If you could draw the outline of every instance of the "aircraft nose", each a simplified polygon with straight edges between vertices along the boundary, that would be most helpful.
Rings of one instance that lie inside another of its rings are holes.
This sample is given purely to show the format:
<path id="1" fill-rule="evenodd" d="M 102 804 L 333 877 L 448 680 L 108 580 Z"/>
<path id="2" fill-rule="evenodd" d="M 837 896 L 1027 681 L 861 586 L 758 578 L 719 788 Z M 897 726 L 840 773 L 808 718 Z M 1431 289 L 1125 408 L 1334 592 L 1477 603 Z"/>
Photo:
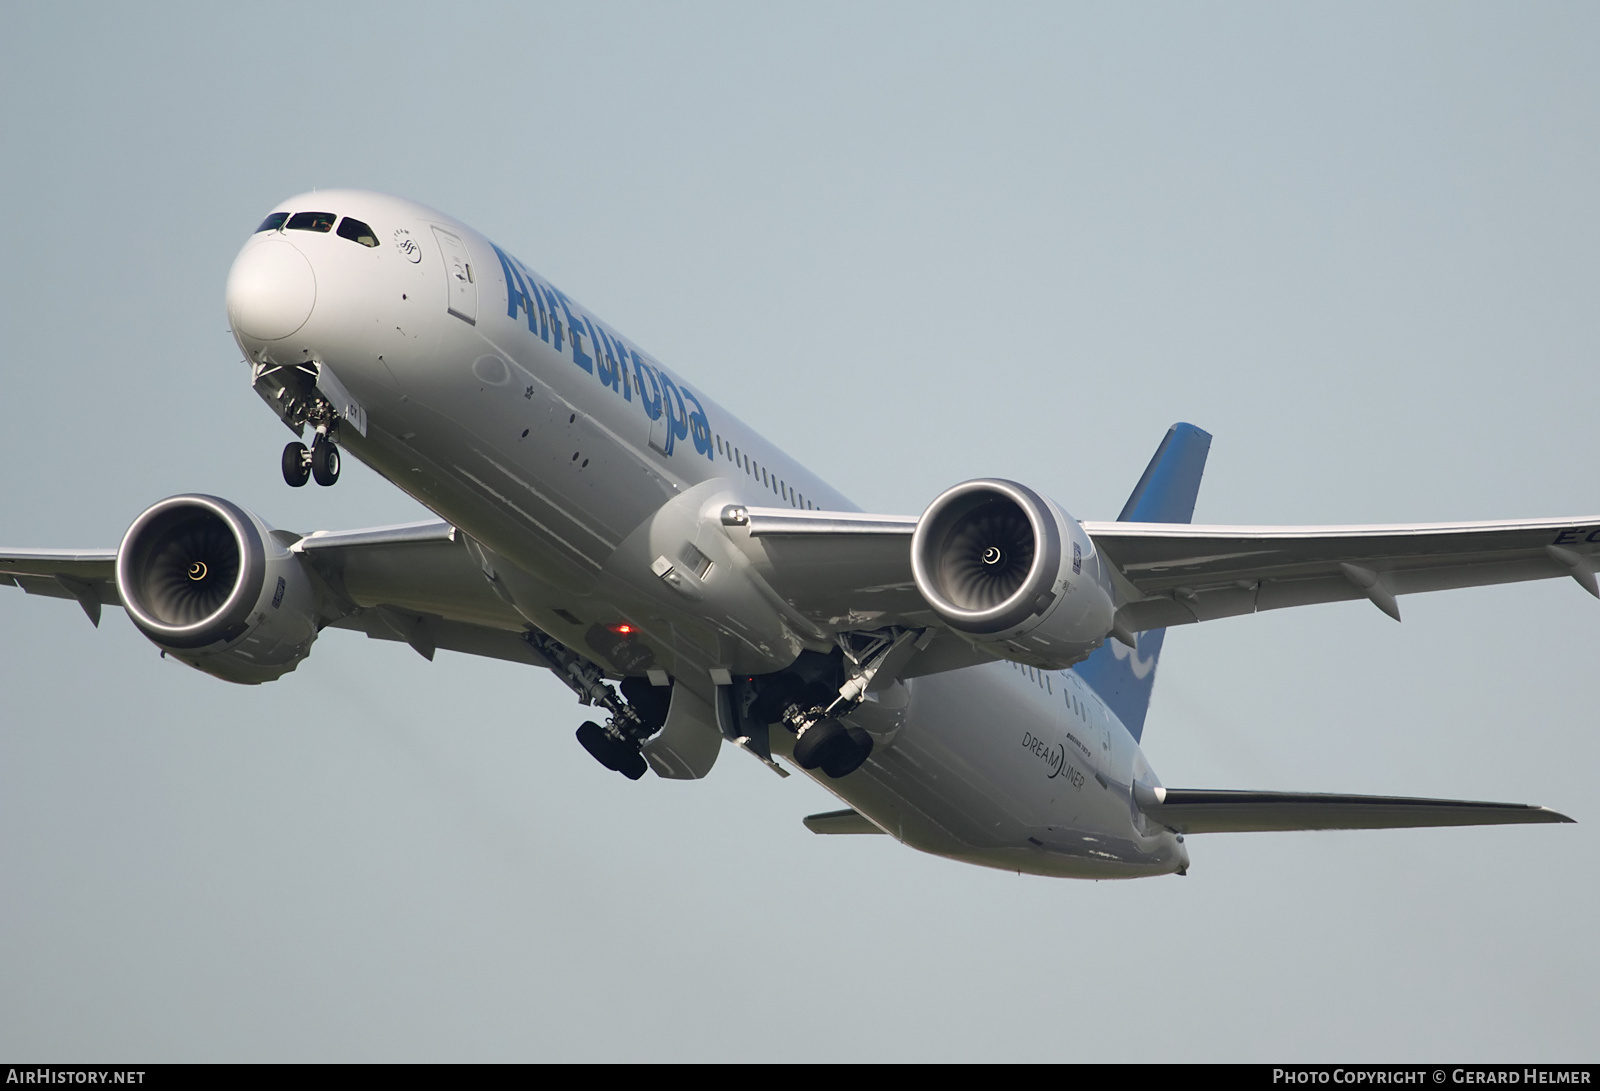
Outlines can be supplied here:
<path id="1" fill-rule="evenodd" d="M 247 246 L 234 262 L 226 285 L 226 306 L 232 328 L 242 335 L 263 341 L 270 341 L 289 336 L 301 328 L 310 317 L 316 301 L 317 283 L 311 264 L 301 251 L 289 241 L 269 237 Z"/>

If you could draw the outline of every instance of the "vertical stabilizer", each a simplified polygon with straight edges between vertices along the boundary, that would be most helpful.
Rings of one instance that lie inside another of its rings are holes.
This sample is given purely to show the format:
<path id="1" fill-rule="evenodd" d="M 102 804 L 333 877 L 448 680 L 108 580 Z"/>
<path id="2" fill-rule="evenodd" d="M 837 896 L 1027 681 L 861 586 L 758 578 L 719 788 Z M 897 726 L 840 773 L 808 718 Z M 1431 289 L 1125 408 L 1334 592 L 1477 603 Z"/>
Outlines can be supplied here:
<path id="1" fill-rule="evenodd" d="M 1121 512 L 1118 521 L 1174 523 L 1190 523 L 1212 436 L 1191 424 L 1179 423 L 1170 428 Z M 1072 670 L 1100 696 L 1113 713 L 1120 719 L 1137 742 L 1141 738 L 1165 632 L 1164 628 L 1138 633 L 1134 650 L 1113 638 Z"/>

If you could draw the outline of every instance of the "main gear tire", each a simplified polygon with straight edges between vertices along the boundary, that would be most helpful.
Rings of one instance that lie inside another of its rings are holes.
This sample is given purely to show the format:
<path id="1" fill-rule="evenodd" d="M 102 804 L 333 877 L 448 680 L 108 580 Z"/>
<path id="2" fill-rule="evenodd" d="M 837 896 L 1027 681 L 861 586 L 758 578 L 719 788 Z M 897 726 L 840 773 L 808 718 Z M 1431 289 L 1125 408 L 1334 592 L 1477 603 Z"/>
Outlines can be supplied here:
<path id="1" fill-rule="evenodd" d="M 639 750 L 628 748 L 623 754 L 617 771 L 629 779 L 635 781 L 639 780 L 648 769 L 647 761 Z"/>
<path id="2" fill-rule="evenodd" d="M 824 719 L 810 726 L 798 737 L 793 750 L 794 761 L 803 769 L 812 770 L 820 768 L 835 760 L 842 760 L 856 747 L 843 724 L 833 719 Z"/>
<path id="3" fill-rule="evenodd" d="M 870 735 L 859 727 L 849 727 L 845 732 L 850 745 L 848 749 L 839 747 L 830 759 L 821 764 L 822 771 L 831 779 L 839 779 L 848 775 L 860 767 L 872 753 L 873 741 Z"/>
<path id="4" fill-rule="evenodd" d="M 576 730 L 576 737 L 585 750 L 607 769 L 618 772 L 631 780 L 639 780 L 648 769 L 648 765 L 638 748 L 617 740 L 592 721 L 586 721 Z"/>
<path id="5" fill-rule="evenodd" d="M 591 721 L 586 721 L 576 730 L 576 737 L 585 750 L 607 769 L 614 771 L 619 770 L 619 760 L 618 747 L 599 725 Z"/>

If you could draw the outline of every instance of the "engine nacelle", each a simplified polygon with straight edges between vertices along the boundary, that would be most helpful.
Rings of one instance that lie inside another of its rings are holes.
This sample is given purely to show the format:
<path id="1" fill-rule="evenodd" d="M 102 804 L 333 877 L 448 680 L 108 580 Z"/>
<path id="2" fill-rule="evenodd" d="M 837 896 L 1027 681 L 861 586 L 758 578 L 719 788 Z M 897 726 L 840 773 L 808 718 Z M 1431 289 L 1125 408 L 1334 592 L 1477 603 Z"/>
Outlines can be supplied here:
<path id="1" fill-rule="evenodd" d="M 1110 634 L 1115 608 L 1114 591 L 1097 549 L 1079 523 L 1050 500 L 1015 482 L 995 478 L 964 482 L 944 492 L 931 503 L 917 524 L 911 547 L 913 575 L 919 591 L 952 630 L 1001 657 L 1048 669 L 1064 668 L 1087 657 Z"/>
<path id="2" fill-rule="evenodd" d="M 191 666 L 228 681 L 249 684 L 275 680 L 304 660 L 318 632 L 318 598 L 315 581 L 299 556 L 289 552 L 260 518 L 225 500 L 198 494 L 171 497 L 154 505 L 137 518 L 126 533 L 118 552 L 116 577 L 123 604 L 136 626 L 158 647 Z"/>

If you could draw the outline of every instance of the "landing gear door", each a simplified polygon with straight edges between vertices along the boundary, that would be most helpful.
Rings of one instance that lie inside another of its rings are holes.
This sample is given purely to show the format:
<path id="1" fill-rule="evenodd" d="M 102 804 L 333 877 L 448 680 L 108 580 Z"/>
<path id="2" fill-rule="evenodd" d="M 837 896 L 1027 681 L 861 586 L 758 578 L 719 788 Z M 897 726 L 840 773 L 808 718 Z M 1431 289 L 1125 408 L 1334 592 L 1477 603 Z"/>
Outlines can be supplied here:
<path id="1" fill-rule="evenodd" d="M 660 733 L 641 747 L 644 756 L 658 776 L 668 779 L 700 779 L 709 772 L 719 753 L 722 737 L 713 707 L 681 684 L 674 684 L 667 718 Z"/>
<path id="2" fill-rule="evenodd" d="M 476 316 L 476 292 L 475 273 L 466 247 L 460 238 L 438 226 L 434 226 L 433 231 L 440 247 L 444 262 L 448 296 L 448 312 L 475 326 Z"/>

